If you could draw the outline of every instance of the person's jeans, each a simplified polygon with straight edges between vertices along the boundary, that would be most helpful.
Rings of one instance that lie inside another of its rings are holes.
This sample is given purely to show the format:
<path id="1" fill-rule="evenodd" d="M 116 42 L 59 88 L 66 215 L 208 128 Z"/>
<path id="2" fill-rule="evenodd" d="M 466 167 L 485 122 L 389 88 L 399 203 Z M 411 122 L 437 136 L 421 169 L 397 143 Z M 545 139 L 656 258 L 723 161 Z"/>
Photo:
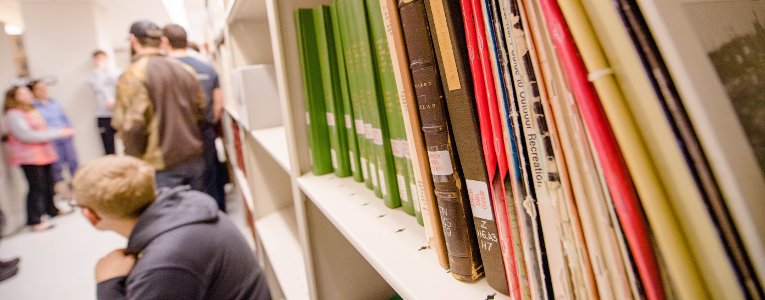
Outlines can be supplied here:
<path id="1" fill-rule="evenodd" d="M 205 189 L 206 193 L 216 200 L 220 210 L 226 212 L 225 186 L 227 178 L 225 166 L 218 160 L 217 151 L 215 145 L 215 140 L 217 136 L 214 128 L 210 127 L 203 131 L 203 143 L 205 166 L 204 176 L 206 184 Z"/>
<path id="2" fill-rule="evenodd" d="M 204 192 L 205 184 L 204 172 L 205 168 L 205 162 L 203 157 L 198 157 L 178 165 L 156 172 L 155 182 L 157 188 L 168 187 L 170 188 L 183 185 L 189 185 L 194 190 Z"/>
<path id="3" fill-rule="evenodd" d="M 53 166 L 53 178 L 54 182 L 59 182 L 63 180 L 63 175 L 62 173 L 64 168 L 67 166 L 71 176 L 73 176 L 77 170 L 78 166 L 78 161 L 74 147 L 72 138 L 65 138 L 63 139 L 55 140 L 53 143 L 59 158 L 57 162 Z"/>
<path id="4" fill-rule="evenodd" d="M 111 125 L 111 118 L 97 118 L 97 124 L 98 128 L 102 141 L 104 149 L 106 155 L 115 154 L 115 137 L 116 131 Z"/>
<path id="5" fill-rule="evenodd" d="M 50 216 L 55 216 L 60 212 L 55 206 L 53 200 L 54 195 L 53 190 L 54 183 L 53 179 L 52 164 L 39 166 L 37 165 L 22 165 L 21 167 L 28 181 L 29 189 L 27 196 L 27 225 L 35 225 L 41 223 L 41 217 L 46 214 Z"/>

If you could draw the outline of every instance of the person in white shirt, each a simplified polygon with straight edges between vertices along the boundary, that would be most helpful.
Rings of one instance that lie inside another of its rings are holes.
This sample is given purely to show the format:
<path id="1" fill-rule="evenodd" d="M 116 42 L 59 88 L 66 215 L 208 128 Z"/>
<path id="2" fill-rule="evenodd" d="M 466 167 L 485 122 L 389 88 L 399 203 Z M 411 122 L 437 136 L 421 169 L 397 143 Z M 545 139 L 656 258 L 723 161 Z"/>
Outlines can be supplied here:
<path id="1" fill-rule="evenodd" d="M 110 67 L 108 61 L 108 55 L 102 50 L 97 50 L 93 52 L 92 57 L 95 67 L 88 80 L 90 86 L 95 96 L 96 102 L 96 110 L 97 124 L 106 154 L 115 154 L 115 149 L 114 142 L 115 130 L 111 125 L 111 119 L 115 103 L 115 97 L 117 81 L 121 71 Z"/>

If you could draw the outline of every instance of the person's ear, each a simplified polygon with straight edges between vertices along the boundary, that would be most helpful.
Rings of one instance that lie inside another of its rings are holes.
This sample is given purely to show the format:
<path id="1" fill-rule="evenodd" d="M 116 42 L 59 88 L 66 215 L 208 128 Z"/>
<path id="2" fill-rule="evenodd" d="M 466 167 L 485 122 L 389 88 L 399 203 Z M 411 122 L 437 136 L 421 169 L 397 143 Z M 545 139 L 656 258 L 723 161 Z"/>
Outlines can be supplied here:
<path id="1" fill-rule="evenodd" d="M 101 218 L 93 211 L 89 208 L 83 207 L 82 209 L 82 213 L 83 215 L 88 221 L 92 226 L 97 227 L 97 225 L 101 220 Z"/>
<path id="2" fill-rule="evenodd" d="M 129 41 L 132 48 L 135 52 L 137 52 L 139 51 L 141 47 L 140 43 L 138 39 L 134 34 L 130 34 L 129 37 Z"/>

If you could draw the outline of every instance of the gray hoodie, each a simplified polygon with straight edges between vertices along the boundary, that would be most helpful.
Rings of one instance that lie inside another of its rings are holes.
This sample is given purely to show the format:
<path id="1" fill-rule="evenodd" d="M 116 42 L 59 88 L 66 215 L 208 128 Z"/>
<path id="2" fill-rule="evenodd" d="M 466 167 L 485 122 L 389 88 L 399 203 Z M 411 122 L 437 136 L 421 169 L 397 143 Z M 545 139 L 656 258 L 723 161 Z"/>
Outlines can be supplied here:
<path id="1" fill-rule="evenodd" d="M 216 202 L 205 194 L 190 190 L 187 186 L 170 189 L 161 189 L 155 201 L 142 214 L 128 240 L 127 253 L 139 256 L 135 265 L 128 277 L 120 277 L 101 282 L 97 287 L 97 299 L 270 299 L 270 294 L 262 271 L 251 250 L 239 231 L 227 216 L 218 211 Z"/>

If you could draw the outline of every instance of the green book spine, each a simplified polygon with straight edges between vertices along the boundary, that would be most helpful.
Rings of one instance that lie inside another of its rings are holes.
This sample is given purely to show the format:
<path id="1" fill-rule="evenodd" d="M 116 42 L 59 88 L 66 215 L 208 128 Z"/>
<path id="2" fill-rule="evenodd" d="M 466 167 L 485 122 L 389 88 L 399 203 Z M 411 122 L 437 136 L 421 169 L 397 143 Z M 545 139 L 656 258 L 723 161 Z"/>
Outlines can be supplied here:
<path id="1" fill-rule="evenodd" d="M 384 118 L 382 123 L 388 125 L 383 127 L 383 132 L 387 128 L 389 139 L 385 150 L 387 155 L 389 146 L 393 159 L 393 176 L 402 208 L 407 213 L 414 216 L 415 212 L 413 200 L 409 191 L 409 162 L 406 157 L 407 142 L 402 111 L 400 105 L 397 86 L 387 40 L 387 35 L 379 0 L 366 0 L 366 6 L 371 36 L 373 43 L 374 55 L 379 83 L 378 95 L 380 95 L 384 105 Z"/>
<path id="2" fill-rule="evenodd" d="M 342 42 L 342 30 L 341 21 L 339 13 L 339 4 L 334 3 L 330 5 L 330 11 L 334 42 L 334 46 L 336 59 L 337 73 L 339 81 L 340 93 L 342 100 L 343 111 L 344 115 L 343 117 L 346 133 L 346 138 L 348 146 L 348 151 L 349 165 L 355 181 L 360 182 L 364 181 L 364 176 L 361 170 L 359 158 L 359 147 L 356 136 L 356 130 L 354 122 L 354 115 L 351 103 L 351 98 L 348 83 L 348 78 L 346 70 L 346 64 L 344 56 L 344 46 Z"/>
<path id="3" fill-rule="evenodd" d="M 390 139 L 385 111 L 384 95 L 381 82 L 377 72 L 375 59 L 376 49 L 369 21 L 367 17 L 365 3 L 361 1 L 354 1 L 352 4 L 354 17 L 357 21 L 356 31 L 358 35 L 359 47 L 362 64 L 364 84 L 364 91 L 369 103 L 370 117 L 373 135 L 373 145 L 377 160 L 379 192 L 375 189 L 376 195 L 382 197 L 387 207 L 397 207 L 401 205 Z"/>
<path id="4" fill-rule="evenodd" d="M 309 79 L 314 78 L 321 78 L 321 68 L 319 64 L 316 41 L 316 34 L 313 15 L 311 9 L 296 9 L 295 14 L 296 25 L 300 50 L 301 72 L 305 97 L 306 121 L 308 130 L 312 170 L 314 174 L 321 175 L 333 172 L 330 150 L 328 126 L 326 120 L 326 110 L 324 102 L 323 88 L 321 83 Z"/>
<path id="5" fill-rule="evenodd" d="M 324 93 L 324 101 L 326 109 L 326 121 L 329 129 L 331 150 L 331 160 L 335 173 L 339 177 L 346 177 L 352 175 L 350 168 L 350 162 L 348 158 L 348 146 L 346 134 L 339 75 L 337 70 L 334 37 L 331 21 L 329 6 L 321 6 L 312 9 L 316 33 L 316 39 L 317 51 L 319 55 L 319 63 L 321 71 L 321 81 Z"/>
<path id="6" fill-rule="evenodd" d="M 413 162 L 410 155 L 410 151 L 406 150 L 407 162 L 408 185 L 409 185 L 408 189 L 407 189 L 409 197 L 413 200 L 413 205 L 415 213 L 416 218 L 418 223 L 423 226 L 425 225 L 421 208 L 422 203 L 417 199 L 418 195 L 417 187 L 416 182 L 414 176 Z"/>
<path id="7" fill-rule="evenodd" d="M 349 12 L 350 0 L 337 0 L 338 15 L 341 21 L 341 37 L 346 67 L 351 104 L 354 117 L 354 126 L 356 133 L 356 139 L 359 150 L 359 164 L 366 187 L 373 190 L 376 183 L 376 176 L 372 176 L 370 161 L 373 154 L 371 144 L 371 140 L 367 138 L 367 124 L 366 120 L 368 117 L 366 113 L 364 98 L 361 92 L 359 79 L 360 63 L 357 53 L 355 41 L 355 36 L 353 32 L 353 22 Z"/>

